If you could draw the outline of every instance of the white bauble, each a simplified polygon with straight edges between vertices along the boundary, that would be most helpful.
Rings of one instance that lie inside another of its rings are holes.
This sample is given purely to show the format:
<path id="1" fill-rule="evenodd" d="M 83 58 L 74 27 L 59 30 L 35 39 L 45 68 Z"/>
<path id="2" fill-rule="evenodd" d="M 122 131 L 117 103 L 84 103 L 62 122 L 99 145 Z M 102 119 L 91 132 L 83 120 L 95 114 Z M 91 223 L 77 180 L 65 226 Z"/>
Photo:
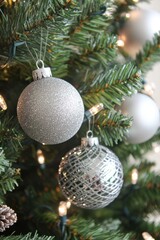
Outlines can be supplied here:
<path id="1" fill-rule="evenodd" d="M 83 102 L 80 95 L 76 89 L 72 85 L 65 81 L 61 79 L 51 77 L 44 77 L 44 69 L 38 69 L 33 75 L 35 80 L 26 87 L 21 94 L 18 101 L 17 110 L 17 114 L 19 122 L 22 128 L 27 135 L 33 139 L 41 143 L 46 144 L 58 144 L 66 141 L 75 135 L 81 126 L 84 116 L 84 107 Z M 40 71 L 42 71 L 42 76 L 40 72 Z"/>
<path id="2" fill-rule="evenodd" d="M 160 19 L 160 13 L 153 10 L 148 10 L 137 8 L 136 9 L 130 12 L 129 15 L 130 16 L 127 20 L 123 27 L 120 29 L 119 34 L 119 39 L 122 39 L 124 43 L 124 49 L 130 56 L 135 57 L 135 56 L 143 47 L 147 40 L 152 40 L 154 34 L 159 32 L 160 30 L 160 23 L 159 25 Z"/>
<path id="3" fill-rule="evenodd" d="M 59 182 L 62 192 L 68 200 L 72 202 L 75 205 L 82 208 L 93 209 L 102 208 L 106 206 L 112 202 L 119 194 L 123 184 L 123 171 L 122 166 L 117 156 L 110 150 L 104 146 L 100 145 L 87 146 L 82 144 L 82 145 L 75 148 L 70 151 L 63 157 L 59 167 Z"/>
<path id="4" fill-rule="evenodd" d="M 129 143 L 137 144 L 142 143 L 152 138 L 158 129 L 160 120 L 160 116 L 158 107 L 152 98 L 144 94 L 138 93 L 131 96 L 132 97 L 127 97 L 120 107 L 121 112 L 125 115 L 131 117 L 133 117 L 133 123 L 126 136 Z"/>

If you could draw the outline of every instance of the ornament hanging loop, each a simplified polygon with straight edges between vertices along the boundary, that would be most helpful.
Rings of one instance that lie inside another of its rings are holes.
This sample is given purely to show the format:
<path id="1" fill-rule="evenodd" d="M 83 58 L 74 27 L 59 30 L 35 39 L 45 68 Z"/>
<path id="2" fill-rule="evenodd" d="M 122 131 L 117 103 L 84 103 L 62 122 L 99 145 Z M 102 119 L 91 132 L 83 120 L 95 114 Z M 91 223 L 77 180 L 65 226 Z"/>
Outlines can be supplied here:
<path id="1" fill-rule="evenodd" d="M 99 145 L 99 141 L 97 137 L 93 137 L 93 131 L 89 130 L 86 132 L 86 137 L 82 138 L 81 139 L 81 146 L 86 147 L 98 146 Z"/>
<path id="2" fill-rule="evenodd" d="M 43 60 L 39 59 L 36 61 L 36 65 L 37 69 L 42 68 L 44 68 L 44 64 Z M 41 66 L 40 67 L 40 65 L 41 65 Z"/>
<path id="3" fill-rule="evenodd" d="M 86 138 L 93 138 L 93 131 L 92 130 L 88 130 L 86 133 Z"/>
<path id="4" fill-rule="evenodd" d="M 43 60 L 40 59 L 36 61 L 36 63 L 37 69 L 33 71 L 32 70 L 32 74 L 33 80 L 41 80 L 43 78 L 52 77 L 51 69 L 48 67 L 44 67 L 44 63 Z M 41 64 L 41 68 L 40 66 Z"/>

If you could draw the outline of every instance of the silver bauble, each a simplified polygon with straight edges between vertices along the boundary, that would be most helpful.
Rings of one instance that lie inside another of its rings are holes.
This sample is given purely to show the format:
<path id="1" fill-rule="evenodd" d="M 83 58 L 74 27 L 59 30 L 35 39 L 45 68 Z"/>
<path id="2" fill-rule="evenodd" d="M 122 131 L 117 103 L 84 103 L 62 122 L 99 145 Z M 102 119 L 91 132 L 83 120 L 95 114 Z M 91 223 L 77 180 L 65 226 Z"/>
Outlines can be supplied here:
<path id="1" fill-rule="evenodd" d="M 160 21 L 160 13 L 153 10 L 148 10 L 137 8 L 129 13 L 129 17 L 123 27 L 120 29 L 119 34 L 119 39 L 122 39 L 124 42 L 124 49 L 130 56 L 135 57 L 135 56 L 143 47 L 147 40 L 152 40 L 154 34 L 159 32 L 160 30 L 160 25 L 158 24 Z"/>
<path id="2" fill-rule="evenodd" d="M 49 73 L 45 74 L 45 69 L 38 69 L 33 72 L 34 81 L 27 86 L 23 91 L 20 96 L 18 101 L 17 110 L 18 119 L 21 126 L 24 131 L 28 136 L 37 141 L 44 144 L 58 144 L 66 141 L 75 135 L 81 126 L 84 116 L 84 107 L 83 102 L 80 95 L 76 89 L 70 84 L 62 79 L 56 78 L 51 77 Z"/>
<path id="3" fill-rule="evenodd" d="M 129 143 L 137 144 L 142 143 L 148 140 L 152 137 L 153 137 L 157 130 L 159 126 L 160 118 L 159 110 L 158 107 L 152 98 L 144 94 L 138 93 L 136 94 L 135 94 L 130 97 L 126 97 L 125 101 L 122 104 L 120 108 L 121 112 L 125 115 L 131 117 L 133 117 L 133 123 L 126 136 Z"/>
<path id="4" fill-rule="evenodd" d="M 82 145 L 75 148 L 70 151 L 63 157 L 59 167 L 59 184 L 63 193 L 67 199 L 77 206 L 82 208 L 91 209 L 103 208 L 109 204 L 119 195 L 121 188 L 123 184 L 123 171 L 122 166 L 117 156 L 111 151 L 107 148 L 101 145 L 95 145 L 91 146 L 82 144 Z"/>

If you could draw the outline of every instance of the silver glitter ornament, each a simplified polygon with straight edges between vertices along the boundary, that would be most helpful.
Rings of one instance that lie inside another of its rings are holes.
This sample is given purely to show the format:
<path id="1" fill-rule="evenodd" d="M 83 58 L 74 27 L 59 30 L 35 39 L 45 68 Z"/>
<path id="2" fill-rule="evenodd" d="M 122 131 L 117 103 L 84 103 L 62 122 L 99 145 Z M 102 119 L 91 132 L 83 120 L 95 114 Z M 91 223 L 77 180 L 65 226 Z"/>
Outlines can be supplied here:
<path id="1" fill-rule="evenodd" d="M 133 117 L 133 122 L 131 127 L 126 135 L 127 141 L 130 143 L 137 144 L 142 143 L 148 140 L 152 137 L 153 137 L 157 130 L 158 130 L 160 119 L 160 115 L 158 107 L 152 98 L 146 95 L 141 93 L 138 93 L 131 96 L 132 97 L 127 97 L 120 107 L 121 112 L 126 116 Z"/>
<path id="2" fill-rule="evenodd" d="M 70 151 L 63 157 L 59 167 L 59 184 L 61 188 L 62 192 L 68 200 L 75 205 L 82 208 L 91 209 L 103 208 L 109 204 L 119 195 L 123 182 L 123 171 L 122 166 L 117 156 L 111 151 L 107 148 L 103 146 L 98 144 L 98 138 L 89 137 L 91 138 L 83 138 L 80 146 L 75 148 Z"/>
<path id="3" fill-rule="evenodd" d="M 137 8 L 129 12 L 129 17 L 123 27 L 120 29 L 119 34 L 119 39 L 123 40 L 124 44 L 124 49 L 130 56 L 135 57 L 138 52 L 142 49 L 147 40 L 151 41 L 155 33 L 158 33 L 160 30 L 160 24 L 156 24 L 160 22 L 160 13 L 150 9 L 148 9 L 150 10 Z"/>
<path id="4" fill-rule="evenodd" d="M 19 122 L 22 128 L 27 135 L 33 139 L 41 143 L 46 144 L 58 144 L 66 141 L 75 135 L 81 126 L 84 116 L 84 107 L 83 102 L 80 95 L 76 89 L 70 84 L 62 79 L 56 78 L 51 77 L 51 73 L 50 68 L 46 68 L 45 69 L 43 65 L 42 68 L 33 71 L 33 79 L 35 80 L 26 87 L 21 94 L 18 101 L 17 110 L 17 114 Z"/>

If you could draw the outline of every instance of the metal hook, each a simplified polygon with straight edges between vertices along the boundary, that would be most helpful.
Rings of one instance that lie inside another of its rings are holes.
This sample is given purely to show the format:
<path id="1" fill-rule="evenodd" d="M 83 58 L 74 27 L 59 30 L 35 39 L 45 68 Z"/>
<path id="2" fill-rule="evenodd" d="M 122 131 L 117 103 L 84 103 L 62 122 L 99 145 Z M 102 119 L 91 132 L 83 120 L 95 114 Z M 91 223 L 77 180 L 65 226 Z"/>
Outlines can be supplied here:
<path id="1" fill-rule="evenodd" d="M 37 69 L 42 68 L 44 68 L 44 64 L 43 60 L 39 59 L 36 61 L 36 65 Z M 41 64 L 41 67 L 39 67 L 39 64 Z"/>

